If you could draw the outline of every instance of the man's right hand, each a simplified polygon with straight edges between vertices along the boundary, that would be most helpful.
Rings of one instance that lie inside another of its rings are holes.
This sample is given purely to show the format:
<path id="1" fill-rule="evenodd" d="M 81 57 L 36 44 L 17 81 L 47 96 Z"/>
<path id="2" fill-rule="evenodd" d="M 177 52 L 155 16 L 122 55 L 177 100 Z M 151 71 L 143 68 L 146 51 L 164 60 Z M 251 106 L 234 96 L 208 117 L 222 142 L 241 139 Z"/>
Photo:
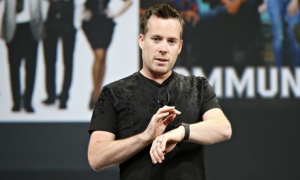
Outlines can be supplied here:
<path id="1" fill-rule="evenodd" d="M 175 106 L 165 106 L 161 108 L 152 116 L 151 120 L 146 129 L 143 133 L 147 141 L 151 142 L 158 136 L 162 134 L 165 130 L 168 124 L 174 120 L 177 115 L 181 114 L 181 112 L 175 109 Z"/>

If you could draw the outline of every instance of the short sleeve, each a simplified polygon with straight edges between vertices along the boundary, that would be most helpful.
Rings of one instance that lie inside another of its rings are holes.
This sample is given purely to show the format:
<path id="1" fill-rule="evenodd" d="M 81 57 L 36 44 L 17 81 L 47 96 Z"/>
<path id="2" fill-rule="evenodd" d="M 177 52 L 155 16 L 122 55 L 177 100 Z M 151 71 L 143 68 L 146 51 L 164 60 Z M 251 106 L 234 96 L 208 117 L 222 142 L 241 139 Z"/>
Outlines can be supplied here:
<path id="1" fill-rule="evenodd" d="M 219 102 L 214 91 L 212 87 L 207 80 L 207 79 L 202 77 L 201 80 L 202 80 L 200 84 L 201 84 L 202 94 L 202 105 L 200 114 L 201 116 L 202 117 L 205 112 L 211 109 L 216 108 L 221 108 L 219 104 Z"/>
<path id="2" fill-rule="evenodd" d="M 95 105 L 92 116 L 89 128 L 89 132 L 90 134 L 94 131 L 98 130 L 103 131 L 107 131 L 116 134 L 117 121 L 117 117 L 115 108 L 113 104 L 114 100 L 111 92 L 109 88 L 105 87 L 104 87 L 101 92 L 99 97 Z"/>

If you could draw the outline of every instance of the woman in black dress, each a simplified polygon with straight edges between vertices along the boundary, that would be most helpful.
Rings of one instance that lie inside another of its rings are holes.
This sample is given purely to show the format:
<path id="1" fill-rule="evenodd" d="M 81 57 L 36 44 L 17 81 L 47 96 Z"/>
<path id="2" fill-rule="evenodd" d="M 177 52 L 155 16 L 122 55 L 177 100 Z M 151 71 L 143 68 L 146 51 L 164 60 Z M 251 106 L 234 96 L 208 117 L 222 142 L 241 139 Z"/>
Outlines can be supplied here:
<path id="1" fill-rule="evenodd" d="M 115 18 L 122 15 L 130 6 L 133 2 L 130 0 L 123 0 L 124 2 L 123 6 L 117 12 L 113 12 L 108 8 L 109 0 L 87 0 L 85 4 L 84 17 L 82 28 L 93 51 L 94 57 L 94 61 L 92 69 L 93 85 L 93 89 L 89 106 L 92 110 L 97 99 L 101 89 L 105 73 L 106 53 L 112 39 L 115 24 L 114 19 Z"/>

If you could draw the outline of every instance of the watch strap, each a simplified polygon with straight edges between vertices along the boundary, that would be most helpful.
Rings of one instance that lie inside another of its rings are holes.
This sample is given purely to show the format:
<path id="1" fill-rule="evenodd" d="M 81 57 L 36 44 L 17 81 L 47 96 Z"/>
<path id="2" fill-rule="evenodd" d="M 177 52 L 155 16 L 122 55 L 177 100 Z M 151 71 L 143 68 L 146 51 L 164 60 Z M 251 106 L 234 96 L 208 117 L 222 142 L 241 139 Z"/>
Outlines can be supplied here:
<path id="1" fill-rule="evenodd" d="M 190 125 L 186 123 L 182 123 L 183 126 L 185 130 L 185 134 L 183 140 L 188 140 L 190 135 Z"/>
<path id="2" fill-rule="evenodd" d="M 190 124 L 184 123 L 183 122 L 178 124 L 174 127 L 178 127 L 182 125 L 184 127 L 185 131 L 185 132 L 184 136 L 182 140 L 188 140 L 190 135 Z"/>

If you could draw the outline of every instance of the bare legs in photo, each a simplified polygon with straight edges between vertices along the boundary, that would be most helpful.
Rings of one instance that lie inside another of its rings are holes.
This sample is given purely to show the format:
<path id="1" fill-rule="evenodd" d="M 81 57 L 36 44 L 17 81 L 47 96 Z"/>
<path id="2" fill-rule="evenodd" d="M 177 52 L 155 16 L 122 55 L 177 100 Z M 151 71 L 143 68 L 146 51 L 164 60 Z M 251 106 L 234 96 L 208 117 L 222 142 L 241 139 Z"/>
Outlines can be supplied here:
<path id="1" fill-rule="evenodd" d="M 98 48 L 93 51 L 94 53 L 94 61 L 92 69 L 93 87 L 93 89 L 89 105 L 90 110 L 91 109 L 93 109 L 95 104 L 97 100 L 102 87 L 104 77 L 106 68 L 106 49 L 104 48 Z"/>

